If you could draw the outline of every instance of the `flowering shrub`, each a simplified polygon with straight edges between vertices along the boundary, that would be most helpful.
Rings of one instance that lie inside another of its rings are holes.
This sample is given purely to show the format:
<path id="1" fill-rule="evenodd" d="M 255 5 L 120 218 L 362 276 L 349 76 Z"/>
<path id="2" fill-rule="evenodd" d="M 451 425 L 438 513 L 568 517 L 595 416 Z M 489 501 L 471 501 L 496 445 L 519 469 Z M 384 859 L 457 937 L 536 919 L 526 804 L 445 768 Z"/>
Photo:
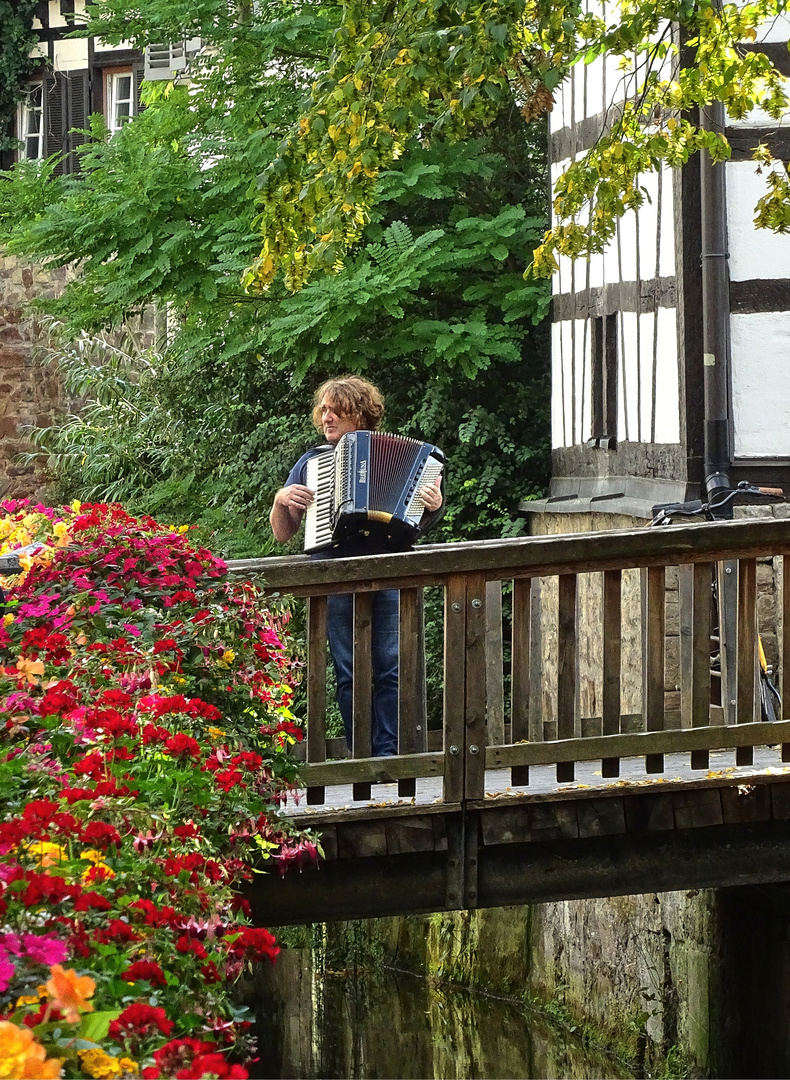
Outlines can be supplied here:
<path id="1" fill-rule="evenodd" d="M 274 813 L 296 777 L 289 749 L 302 733 L 290 714 L 292 663 L 284 647 L 286 615 L 265 608 L 259 589 L 228 581 L 221 560 L 190 544 L 186 531 L 129 517 L 120 506 L 76 505 L 58 510 L 9 502 L 0 505 L 0 553 L 37 542 L 43 547 L 22 557 L 23 573 L 6 581 L 6 606 L 0 609 L 0 783 L 4 795 L 0 826 L 0 1077 L 245 1077 L 254 1048 L 245 1017 L 232 1000 L 232 985 L 246 966 L 273 959 L 278 950 L 271 933 L 248 925 L 237 886 L 252 875 L 252 855 L 283 866 L 315 857 L 315 844 Z"/>

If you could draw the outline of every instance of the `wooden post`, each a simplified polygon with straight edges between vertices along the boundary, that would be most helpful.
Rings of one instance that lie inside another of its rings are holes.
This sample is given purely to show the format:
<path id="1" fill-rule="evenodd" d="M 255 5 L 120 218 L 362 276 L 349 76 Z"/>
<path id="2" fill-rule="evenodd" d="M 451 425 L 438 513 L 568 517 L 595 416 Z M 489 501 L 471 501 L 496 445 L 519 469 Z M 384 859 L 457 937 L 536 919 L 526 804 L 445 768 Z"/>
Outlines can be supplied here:
<path id="1" fill-rule="evenodd" d="M 466 575 L 454 574 L 446 578 L 445 595 L 444 657 L 444 714 L 443 727 L 445 766 L 444 771 L 444 802 L 449 803 L 460 803 L 464 796 L 464 764 L 465 732 L 464 727 L 466 682 L 465 671 L 466 621 Z"/>
<path id="2" fill-rule="evenodd" d="M 353 621 L 353 758 L 366 758 L 372 756 L 372 594 L 368 592 L 354 593 Z M 371 796 L 371 784 L 353 784 L 355 800 L 369 800 Z"/>
<path id="3" fill-rule="evenodd" d="M 483 574 L 470 574 L 467 578 L 466 644 L 465 653 L 466 684 L 465 727 L 465 763 L 464 798 L 470 800 L 482 800 L 485 796 L 486 710 L 486 591 L 486 582 Z"/>
<path id="4" fill-rule="evenodd" d="M 557 704 L 557 739 L 570 739 L 576 736 L 576 632 L 577 578 L 575 574 L 561 574 L 558 578 L 558 645 L 557 654 L 558 675 Z M 571 782 L 574 778 L 574 763 L 557 764 L 557 782 Z"/>
<path id="5" fill-rule="evenodd" d="M 502 581 L 488 581 L 485 586 L 486 631 L 485 636 L 486 670 L 486 720 L 487 736 L 486 741 L 488 745 L 502 745 L 504 741 L 504 698 L 502 612 Z"/>
<path id="6" fill-rule="evenodd" d="M 326 656 L 327 644 L 326 621 L 327 597 L 308 597 L 307 604 L 307 735 L 306 756 L 307 762 L 321 762 L 326 760 Z M 307 803 L 311 805 L 324 804 L 326 790 L 322 787 L 307 788 Z"/>

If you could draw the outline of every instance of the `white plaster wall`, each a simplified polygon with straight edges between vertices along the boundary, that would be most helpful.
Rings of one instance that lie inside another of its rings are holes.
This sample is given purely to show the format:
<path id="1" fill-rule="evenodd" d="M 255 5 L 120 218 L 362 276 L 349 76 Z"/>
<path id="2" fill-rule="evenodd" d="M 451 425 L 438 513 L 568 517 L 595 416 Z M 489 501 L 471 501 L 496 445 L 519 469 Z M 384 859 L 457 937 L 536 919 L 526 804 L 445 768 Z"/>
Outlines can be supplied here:
<path id="1" fill-rule="evenodd" d="M 618 439 L 636 441 L 638 425 L 637 413 L 639 408 L 638 389 L 638 352 L 637 315 L 633 312 L 621 312 L 619 319 L 620 329 L 618 387 L 618 426 L 617 435 Z"/>
<path id="2" fill-rule="evenodd" d="M 85 70 L 88 66 L 88 39 L 69 39 L 54 42 L 54 67 L 56 71 L 65 72 L 75 70 Z"/>
<path id="3" fill-rule="evenodd" d="M 729 162 L 726 166 L 726 180 L 730 278 L 737 281 L 770 278 L 790 278 L 790 238 L 786 235 L 777 234 L 765 229 L 756 229 L 753 223 L 757 201 L 767 192 L 765 177 L 757 174 L 753 162 Z"/>
<path id="4" fill-rule="evenodd" d="M 551 442 L 552 448 L 565 447 L 565 440 L 563 416 L 561 339 L 562 335 L 562 323 L 553 323 L 552 328 L 551 375 Z"/>
<path id="5" fill-rule="evenodd" d="M 659 443 L 678 443 L 680 439 L 680 412 L 679 367 L 677 344 L 677 313 L 675 308 L 659 308 L 657 315 L 642 316 L 656 326 L 657 345 L 656 356 L 656 395 L 655 418 L 655 441 Z M 643 439 L 650 439 L 649 428 L 647 434 L 643 429 Z M 652 345 L 652 325 L 650 339 Z M 652 354 L 649 360 L 652 366 Z"/>
<path id="6" fill-rule="evenodd" d="M 575 379 L 576 401 L 576 419 L 575 430 L 577 443 L 582 443 L 591 437 L 592 432 L 591 421 L 591 326 L 589 320 L 576 320 L 576 347 L 575 352 L 576 366 Z"/>
<path id="7" fill-rule="evenodd" d="M 790 312 L 775 313 L 733 314 L 731 320 L 732 377 L 734 431 L 734 452 L 736 458 L 763 457 L 790 457 Z"/>
<path id="8" fill-rule="evenodd" d="M 673 169 L 665 168 L 662 173 L 662 208 L 660 225 L 661 229 L 661 235 L 659 269 L 659 276 L 669 277 L 676 274 L 674 218 L 674 196 Z"/>

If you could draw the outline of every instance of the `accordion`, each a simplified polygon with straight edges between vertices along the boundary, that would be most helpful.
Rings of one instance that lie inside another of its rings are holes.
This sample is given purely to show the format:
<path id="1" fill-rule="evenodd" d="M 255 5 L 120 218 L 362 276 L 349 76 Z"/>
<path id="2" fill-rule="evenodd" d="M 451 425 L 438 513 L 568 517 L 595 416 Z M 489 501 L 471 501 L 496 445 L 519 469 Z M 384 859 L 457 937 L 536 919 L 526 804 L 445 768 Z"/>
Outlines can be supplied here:
<path id="1" fill-rule="evenodd" d="M 427 484 L 432 484 L 441 476 L 445 462 L 444 454 L 436 446 L 393 434 L 371 431 L 357 431 L 344 434 L 335 447 L 327 446 L 308 460 L 306 467 L 306 485 L 317 494 L 305 515 L 305 552 L 311 552 L 332 546 L 349 539 L 368 537 L 386 549 L 395 551 L 407 549 L 440 519 L 443 507 L 431 514 L 424 514 L 425 506 L 419 490 Z"/>

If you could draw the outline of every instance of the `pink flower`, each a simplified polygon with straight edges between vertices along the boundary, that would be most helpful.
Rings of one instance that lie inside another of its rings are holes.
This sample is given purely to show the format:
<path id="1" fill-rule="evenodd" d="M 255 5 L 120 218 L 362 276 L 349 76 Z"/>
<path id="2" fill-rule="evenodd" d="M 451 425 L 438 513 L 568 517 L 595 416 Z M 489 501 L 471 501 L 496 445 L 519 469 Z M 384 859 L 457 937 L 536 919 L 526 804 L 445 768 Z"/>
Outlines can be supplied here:
<path id="1" fill-rule="evenodd" d="M 9 984 L 15 973 L 15 968 L 12 962 L 8 959 L 7 955 L 0 950 L 0 992 L 5 992 L 8 988 Z"/>
<path id="2" fill-rule="evenodd" d="M 42 935 L 26 934 L 23 939 L 24 953 L 34 962 L 49 966 L 56 964 L 61 964 L 67 959 L 68 951 L 66 944 L 54 935 Z"/>

